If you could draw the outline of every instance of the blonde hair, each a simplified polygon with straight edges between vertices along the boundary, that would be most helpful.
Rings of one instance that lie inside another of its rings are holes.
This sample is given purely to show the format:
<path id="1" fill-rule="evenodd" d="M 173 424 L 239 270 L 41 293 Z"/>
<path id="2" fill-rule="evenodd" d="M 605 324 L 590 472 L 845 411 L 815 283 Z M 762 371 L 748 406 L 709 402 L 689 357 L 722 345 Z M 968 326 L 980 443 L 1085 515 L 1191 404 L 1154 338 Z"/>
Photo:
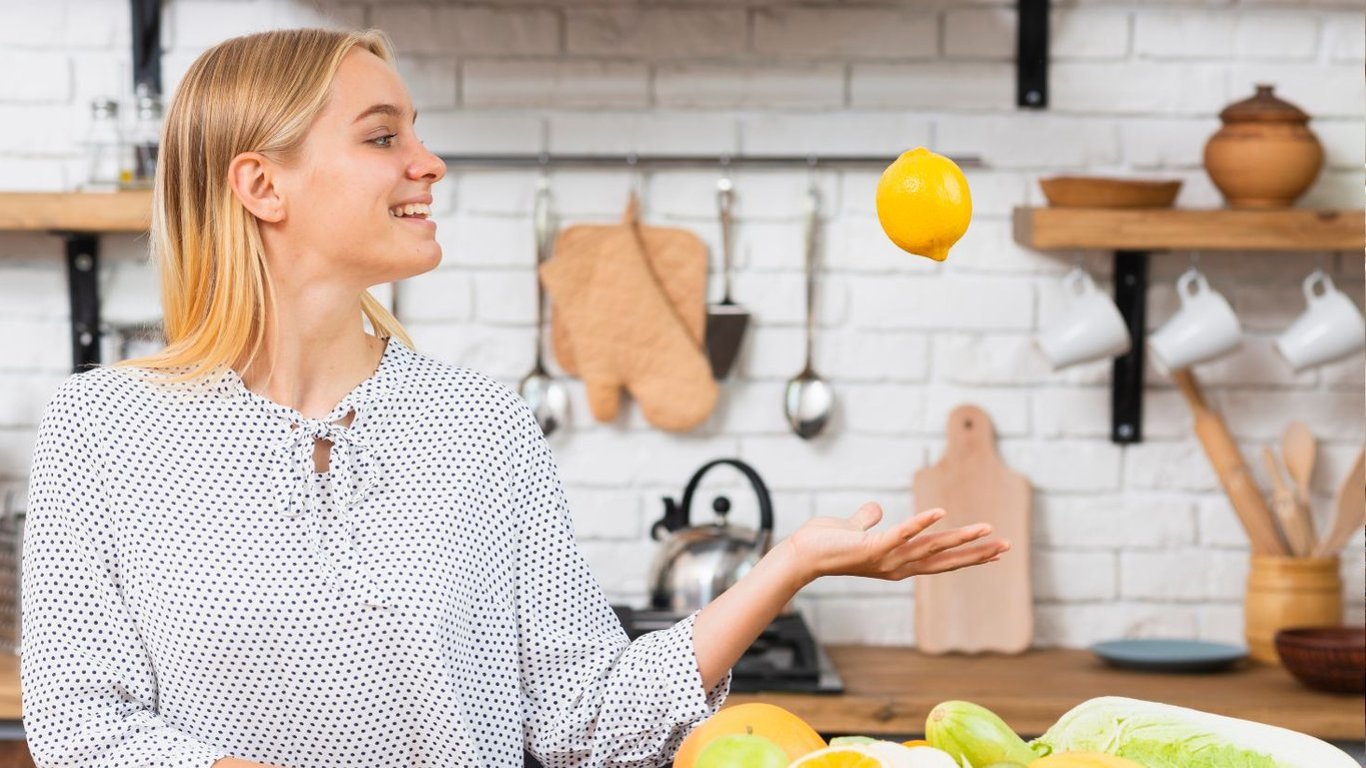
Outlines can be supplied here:
<path id="1" fill-rule="evenodd" d="M 114 367 L 134 366 L 168 374 L 166 384 L 217 375 L 245 356 L 248 365 L 258 356 L 264 339 L 267 311 L 275 313 L 276 299 L 256 218 L 240 203 L 226 178 L 231 160 L 241 152 L 254 151 L 282 164 L 298 158 L 308 129 L 325 106 L 333 78 L 344 56 L 358 45 L 392 65 L 395 59 L 391 42 L 381 30 L 290 29 L 264 32 L 229 39 L 205 51 L 193 62 L 178 87 L 165 117 L 154 184 L 149 246 L 160 275 L 165 347 L 150 355 L 119 361 Z M 379 337 L 396 336 L 410 348 L 415 348 L 399 321 L 366 290 L 361 295 L 362 311 Z"/>

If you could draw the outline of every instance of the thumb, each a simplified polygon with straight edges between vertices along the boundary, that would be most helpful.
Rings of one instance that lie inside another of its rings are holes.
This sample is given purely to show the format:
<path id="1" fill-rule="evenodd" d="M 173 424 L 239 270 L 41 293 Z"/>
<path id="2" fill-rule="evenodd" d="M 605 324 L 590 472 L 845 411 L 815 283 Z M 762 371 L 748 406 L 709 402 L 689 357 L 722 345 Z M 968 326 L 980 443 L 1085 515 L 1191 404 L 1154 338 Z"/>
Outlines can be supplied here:
<path id="1" fill-rule="evenodd" d="M 876 502 L 867 502 L 860 507 L 850 519 L 862 530 L 866 531 L 874 526 L 882 519 L 883 513 L 881 506 Z"/>

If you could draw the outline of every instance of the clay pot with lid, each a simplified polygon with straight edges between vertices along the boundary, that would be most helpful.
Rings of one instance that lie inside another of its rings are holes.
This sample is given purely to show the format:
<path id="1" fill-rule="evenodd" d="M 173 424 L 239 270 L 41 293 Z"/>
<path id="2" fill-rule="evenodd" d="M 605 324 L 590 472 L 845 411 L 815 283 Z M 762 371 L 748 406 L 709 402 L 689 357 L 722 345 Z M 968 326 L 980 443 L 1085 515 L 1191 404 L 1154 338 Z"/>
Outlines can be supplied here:
<path id="1" fill-rule="evenodd" d="M 1323 164 L 1323 149 L 1318 139 L 1307 126 L 1310 116 L 1297 107 L 1275 96 L 1272 85 L 1258 84 L 1254 96 L 1228 106 L 1219 114 L 1224 126 L 1209 139 L 1204 151 L 1204 163 L 1210 178 L 1226 199 L 1229 206 L 1236 208 L 1278 208 L 1291 206 L 1314 182 Z"/>

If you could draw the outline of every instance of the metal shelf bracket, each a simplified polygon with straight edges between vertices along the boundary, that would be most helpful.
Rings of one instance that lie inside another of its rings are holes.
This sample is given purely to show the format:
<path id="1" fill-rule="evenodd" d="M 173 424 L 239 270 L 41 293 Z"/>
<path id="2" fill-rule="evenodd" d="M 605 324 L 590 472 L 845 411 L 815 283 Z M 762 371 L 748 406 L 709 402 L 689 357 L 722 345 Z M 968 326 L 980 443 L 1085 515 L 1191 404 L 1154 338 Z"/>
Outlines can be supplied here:
<path id="1" fill-rule="evenodd" d="M 1045 109 L 1048 103 L 1049 0 L 1019 0 L 1017 4 L 1017 106 L 1034 109 Z"/>

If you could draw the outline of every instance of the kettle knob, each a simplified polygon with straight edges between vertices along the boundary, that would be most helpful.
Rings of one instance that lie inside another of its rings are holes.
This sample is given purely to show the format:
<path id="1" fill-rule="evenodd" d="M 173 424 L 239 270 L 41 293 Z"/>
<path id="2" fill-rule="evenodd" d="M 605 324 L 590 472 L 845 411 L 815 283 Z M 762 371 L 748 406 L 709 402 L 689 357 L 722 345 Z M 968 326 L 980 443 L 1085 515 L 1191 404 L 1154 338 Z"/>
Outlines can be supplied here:
<path id="1" fill-rule="evenodd" d="M 724 496 L 717 496 L 712 503 L 712 507 L 715 513 L 722 518 L 723 523 L 727 514 L 731 511 L 732 505 L 728 498 Z"/>

